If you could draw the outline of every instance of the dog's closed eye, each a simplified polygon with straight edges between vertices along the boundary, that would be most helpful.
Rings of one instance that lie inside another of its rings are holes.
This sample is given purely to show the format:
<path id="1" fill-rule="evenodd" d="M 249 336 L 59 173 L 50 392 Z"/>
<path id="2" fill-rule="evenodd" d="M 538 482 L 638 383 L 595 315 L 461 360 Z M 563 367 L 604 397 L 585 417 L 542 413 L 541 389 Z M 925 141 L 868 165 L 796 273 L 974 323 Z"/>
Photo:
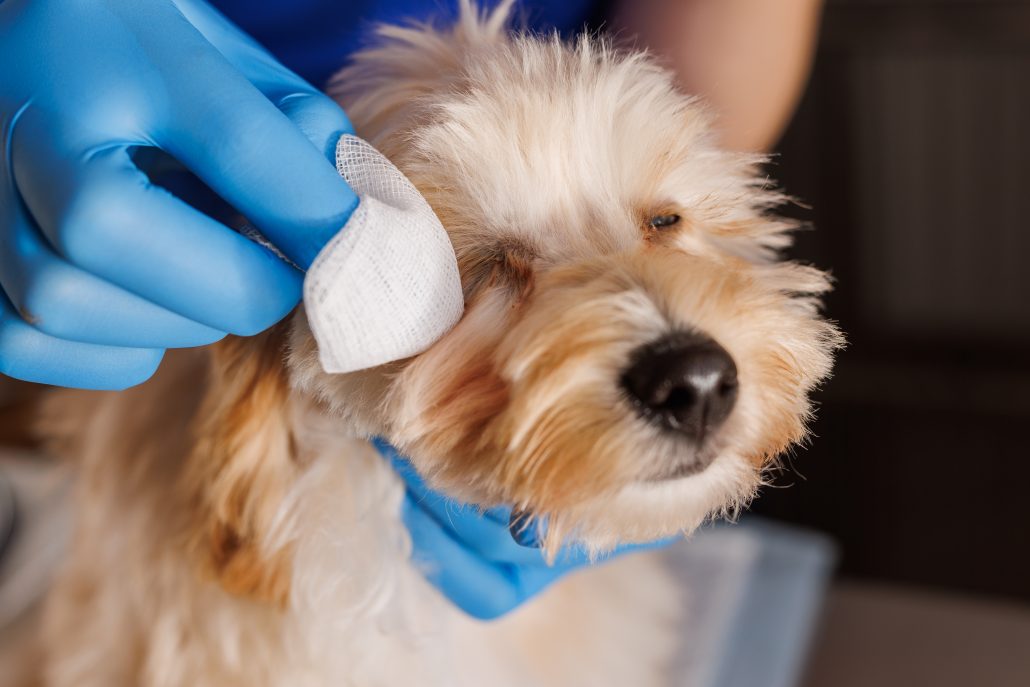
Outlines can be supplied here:
<path id="1" fill-rule="evenodd" d="M 485 288 L 491 286 L 502 286 L 512 291 L 517 300 L 521 300 L 532 289 L 533 262 L 536 257 L 535 251 L 524 243 L 516 239 L 503 239 L 491 245 L 475 248 L 460 258 L 466 301 L 468 301 Z"/>

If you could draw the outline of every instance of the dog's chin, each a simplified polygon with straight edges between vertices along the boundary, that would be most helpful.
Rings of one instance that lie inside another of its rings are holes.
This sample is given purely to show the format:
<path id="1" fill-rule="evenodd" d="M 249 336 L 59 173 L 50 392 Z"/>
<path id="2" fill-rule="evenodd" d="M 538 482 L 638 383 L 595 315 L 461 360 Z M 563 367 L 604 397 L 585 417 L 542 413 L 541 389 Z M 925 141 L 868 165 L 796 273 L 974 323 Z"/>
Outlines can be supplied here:
<path id="1" fill-rule="evenodd" d="M 680 463 L 664 470 L 656 475 L 647 477 L 642 481 L 653 483 L 684 479 L 698 474 L 704 470 L 704 464 L 696 461 L 690 461 Z"/>
<path id="2" fill-rule="evenodd" d="M 744 457 L 728 452 L 721 452 L 702 470 L 685 463 L 682 468 L 674 468 L 662 479 L 644 479 L 624 486 L 612 496 L 595 499 L 559 515 L 552 523 L 555 537 L 561 536 L 564 543 L 575 541 L 593 553 L 602 553 L 624 544 L 646 543 L 664 538 L 690 534 L 704 523 L 720 516 L 732 516 L 753 498 L 761 482 L 760 472 Z"/>
<path id="3" fill-rule="evenodd" d="M 702 474 L 707 469 L 711 466 L 723 451 L 723 441 L 709 439 L 700 445 L 685 439 L 675 438 L 675 443 L 681 445 L 681 449 L 670 459 L 663 462 L 639 478 L 638 482 L 646 484 L 651 483 L 661 483 L 685 479 Z"/>

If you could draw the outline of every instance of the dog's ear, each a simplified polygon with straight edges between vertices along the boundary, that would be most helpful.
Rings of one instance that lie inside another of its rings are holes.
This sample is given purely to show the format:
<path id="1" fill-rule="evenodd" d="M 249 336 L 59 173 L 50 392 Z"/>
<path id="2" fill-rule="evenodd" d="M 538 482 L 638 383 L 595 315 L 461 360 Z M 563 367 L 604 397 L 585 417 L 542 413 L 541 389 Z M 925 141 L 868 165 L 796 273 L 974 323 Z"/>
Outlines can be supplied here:
<path id="1" fill-rule="evenodd" d="M 473 1 L 460 0 L 458 22 L 446 22 L 446 28 L 438 28 L 428 23 L 405 26 L 380 25 L 372 46 L 355 54 L 349 64 L 332 78 L 326 90 L 346 111 L 359 136 L 371 142 L 392 160 L 401 150 L 389 150 L 391 143 L 402 145 L 402 138 L 393 135 L 424 123 L 432 116 L 436 103 L 435 95 L 463 89 L 463 82 L 468 79 L 467 66 L 475 61 L 478 52 L 509 40 L 509 21 L 513 0 L 504 0 L 490 11 L 481 11 Z"/>
<path id="2" fill-rule="evenodd" d="M 205 570 L 232 593 L 279 604 L 286 602 L 290 584 L 289 549 L 268 550 L 269 536 L 286 490 L 294 481 L 297 471 L 296 447 L 290 421 L 290 394 L 284 363 L 285 323 L 260 335 L 246 338 L 230 337 L 212 347 L 209 386 L 196 420 L 194 448 L 184 474 L 191 503 L 195 504 L 191 529 L 191 544 Z"/>

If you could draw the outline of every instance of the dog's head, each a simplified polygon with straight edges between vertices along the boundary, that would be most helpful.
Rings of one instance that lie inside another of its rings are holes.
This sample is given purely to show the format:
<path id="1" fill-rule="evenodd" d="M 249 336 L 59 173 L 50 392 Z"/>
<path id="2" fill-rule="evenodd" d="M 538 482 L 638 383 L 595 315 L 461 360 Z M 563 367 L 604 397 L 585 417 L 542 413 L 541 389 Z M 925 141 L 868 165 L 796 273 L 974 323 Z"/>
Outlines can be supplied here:
<path id="1" fill-rule="evenodd" d="M 703 106 L 676 90 L 670 75 L 641 54 L 620 54 L 604 43 L 584 38 L 571 47 L 554 39 L 510 34 L 501 11 L 483 18 L 467 11 L 453 30 L 384 28 L 382 44 L 361 54 L 335 81 L 336 93 L 361 134 L 391 158 L 425 195 L 448 231 L 459 261 L 466 304 L 465 316 L 452 331 L 422 355 L 382 368 L 336 377 L 321 372 L 303 316 L 297 317 L 290 365 L 296 387 L 317 396 L 364 432 L 382 434 L 408 455 L 430 482 L 458 499 L 487 506 L 505 502 L 547 520 L 550 547 L 571 535 L 597 549 L 692 529 L 710 515 L 735 507 L 752 496 L 766 463 L 805 435 L 809 391 L 829 373 L 838 332 L 818 315 L 815 297 L 829 286 L 822 272 L 775 259 L 791 224 L 768 214 L 784 198 L 767 187 L 756 158 L 722 151 L 713 144 Z"/>

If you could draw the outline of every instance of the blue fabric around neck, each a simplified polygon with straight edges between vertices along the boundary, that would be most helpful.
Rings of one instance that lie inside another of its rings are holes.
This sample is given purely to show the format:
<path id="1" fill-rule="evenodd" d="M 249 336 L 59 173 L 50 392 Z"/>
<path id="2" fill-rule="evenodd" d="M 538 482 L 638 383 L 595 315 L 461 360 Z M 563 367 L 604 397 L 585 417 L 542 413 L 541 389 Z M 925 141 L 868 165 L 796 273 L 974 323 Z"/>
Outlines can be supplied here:
<path id="1" fill-rule="evenodd" d="M 420 20 L 445 21 L 456 16 L 457 0 L 210 0 L 212 4 L 273 53 L 286 65 L 315 85 L 322 87 L 328 79 L 367 38 L 372 25 L 382 22 L 398 23 L 413 19 Z M 598 0 L 567 0 L 560 2 L 548 2 L 544 0 L 517 0 L 515 14 L 518 23 L 537 30 L 557 29 L 563 33 L 574 32 L 582 28 Z M 480 2 L 491 7 L 496 2 Z"/>

